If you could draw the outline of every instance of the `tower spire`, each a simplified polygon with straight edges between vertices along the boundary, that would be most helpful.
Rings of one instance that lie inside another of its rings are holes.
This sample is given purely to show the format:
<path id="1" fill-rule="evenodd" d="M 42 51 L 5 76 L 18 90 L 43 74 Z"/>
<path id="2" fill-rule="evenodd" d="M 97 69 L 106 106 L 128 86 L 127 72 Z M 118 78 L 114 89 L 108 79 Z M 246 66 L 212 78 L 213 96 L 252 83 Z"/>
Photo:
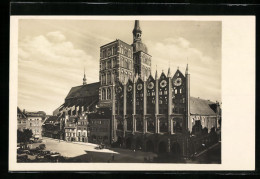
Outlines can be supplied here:
<path id="1" fill-rule="evenodd" d="M 85 66 L 84 68 L 84 72 L 83 85 L 86 85 L 87 84 L 86 79 L 85 70 Z"/>
<path id="2" fill-rule="evenodd" d="M 134 42 L 141 41 L 141 39 L 142 29 L 141 31 L 139 20 L 135 20 L 135 23 L 133 31 L 132 30 L 133 36 L 133 40 Z"/>
<path id="3" fill-rule="evenodd" d="M 167 77 L 170 77 L 171 75 L 170 68 L 169 66 L 168 71 Z"/>
<path id="4" fill-rule="evenodd" d="M 187 63 L 185 74 L 187 75 L 188 73 L 188 65 Z"/>
<path id="5" fill-rule="evenodd" d="M 133 33 L 136 32 L 142 32 L 140 26 L 139 20 L 135 20 L 135 23 Z"/>
<path id="6" fill-rule="evenodd" d="M 157 71 L 157 64 L 156 66 L 156 70 L 155 74 L 155 78 L 156 80 L 158 78 L 157 74 L 158 76 Z"/>

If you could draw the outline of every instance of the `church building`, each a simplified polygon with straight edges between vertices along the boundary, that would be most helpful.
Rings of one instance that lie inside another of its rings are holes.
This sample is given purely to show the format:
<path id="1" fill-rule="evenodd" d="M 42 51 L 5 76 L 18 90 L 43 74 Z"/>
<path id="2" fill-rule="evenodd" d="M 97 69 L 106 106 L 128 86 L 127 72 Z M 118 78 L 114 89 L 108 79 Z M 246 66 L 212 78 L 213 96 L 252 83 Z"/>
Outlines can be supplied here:
<path id="1" fill-rule="evenodd" d="M 86 84 L 86 78 L 84 72 L 83 85 L 72 88 L 67 96 L 63 105 L 58 108 L 55 112 L 61 119 L 65 120 L 65 116 L 77 116 L 83 113 L 88 115 L 89 120 L 108 119 L 110 125 L 109 129 L 110 133 L 109 138 L 111 146 L 112 145 L 130 149 L 148 151 L 159 153 L 166 153 L 175 156 L 180 156 L 185 157 L 193 155 L 203 149 L 201 146 L 209 146 L 218 140 L 211 135 L 220 129 L 220 107 L 218 103 L 196 98 L 190 96 L 190 77 L 188 64 L 184 73 L 177 69 L 173 74 L 169 68 L 166 74 L 163 72 L 159 74 L 156 69 L 154 77 L 151 73 L 152 56 L 149 54 L 147 46 L 142 41 L 142 31 L 140 26 L 140 22 L 136 19 L 133 31 L 133 43 L 129 44 L 118 39 L 100 47 L 100 59 L 99 82 L 90 84 Z M 109 136 L 98 136 L 100 140 Z M 99 133 L 95 131 L 95 139 Z M 91 135 L 87 137 L 92 141 Z"/>

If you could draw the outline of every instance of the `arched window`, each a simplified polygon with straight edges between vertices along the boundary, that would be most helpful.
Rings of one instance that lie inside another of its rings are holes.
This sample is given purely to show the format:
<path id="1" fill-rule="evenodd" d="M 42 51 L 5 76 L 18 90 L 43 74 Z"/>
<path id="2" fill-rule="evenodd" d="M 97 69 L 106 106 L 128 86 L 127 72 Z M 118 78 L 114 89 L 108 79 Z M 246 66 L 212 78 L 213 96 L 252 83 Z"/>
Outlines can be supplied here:
<path id="1" fill-rule="evenodd" d="M 105 100 L 106 98 L 106 90 L 104 89 L 102 89 L 102 95 L 101 93 L 102 97 L 102 100 Z"/>
<path id="2" fill-rule="evenodd" d="M 107 90 L 107 99 L 111 99 L 111 89 L 109 87 Z"/>
<path id="3" fill-rule="evenodd" d="M 106 82 L 106 75 L 104 74 L 102 74 L 101 77 L 102 84 L 105 84 Z"/>
<path id="4" fill-rule="evenodd" d="M 103 61 L 101 64 L 101 68 L 103 71 L 106 67 L 106 63 Z"/>
<path id="5" fill-rule="evenodd" d="M 124 67 L 124 60 L 125 59 L 121 58 L 121 65 L 119 66 Z"/>
<path id="6" fill-rule="evenodd" d="M 131 50 L 129 48 L 128 53 L 128 57 L 132 58 L 131 57 Z"/>
<path id="7" fill-rule="evenodd" d="M 115 47 L 112 47 L 112 55 L 116 54 L 115 53 Z"/>
<path id="8" fill-rule="evenodd" d="M 107 84 L 111 84 L 111 74 L 112 73 L 108 72 L 107 77 Z"/>
<path id="9" fill-rule="evenodd" d="M 113 68 L 116 67 L 117 62 L 116 58 L 113 58 Z"/>
<path id="10" fill-rule="evenodd" d="M 131 71 L 132 67 L 132 61 L 130 59 L 129 64 L 129 68 Z"/>
<path id="11" fill-rule="evenodd" d="M 106 56 L 106 50 L 104 50 L 103 53 L 103 58 L 107 57 Z"/>
<path id="12" fill-rule="evenodd" d="M 107 62 L 107 69 L 110 69 L 111 67 L 111 60 L 110 58 Z"/>
<path id="13" fill-rule="evenodd" d="M 127 59 L 125 59 L 124 62 L 124 68 L 127 68 L 128 64 L 127 66 Z"/>

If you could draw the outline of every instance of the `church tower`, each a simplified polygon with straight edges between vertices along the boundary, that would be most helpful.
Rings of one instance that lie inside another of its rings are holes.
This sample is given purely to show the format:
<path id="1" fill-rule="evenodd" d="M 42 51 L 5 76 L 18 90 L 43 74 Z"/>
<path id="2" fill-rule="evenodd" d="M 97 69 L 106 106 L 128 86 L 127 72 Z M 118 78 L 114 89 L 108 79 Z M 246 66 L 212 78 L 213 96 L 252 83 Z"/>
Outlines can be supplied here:
<path id="1" fill-rule="evenodd" d="M 135 20 L 134 28 L 132 32 L 133 34 L 133 45 L 132 43 L 133 51 L 134 67 L 134 71 L 135 75 L 137 74 L 142 80 L 146 80 L 149 76 L 151 72 L 151 55 L 148 54 L 148 50 L 145 44 L 143 43 L 142 42 L 142 31 L 141 29 L 139 20 Z"/>
<path id="2" fill-rule="evenodd" d="M 100 81 L 99 96 L 99 100 L 100 102 L 99 107 L 103 108 L 107 108 L 112 106 L 112 76 L 115 83 L 119 82 L 123 84 L 130 79 L 132 80 L 134 76 L 133 71 L 133 50 L 132 46 L 126 43 L 121 40 L 118 39 L 114 41 L 100 47 L 100 66 L 99 77 Z"/>

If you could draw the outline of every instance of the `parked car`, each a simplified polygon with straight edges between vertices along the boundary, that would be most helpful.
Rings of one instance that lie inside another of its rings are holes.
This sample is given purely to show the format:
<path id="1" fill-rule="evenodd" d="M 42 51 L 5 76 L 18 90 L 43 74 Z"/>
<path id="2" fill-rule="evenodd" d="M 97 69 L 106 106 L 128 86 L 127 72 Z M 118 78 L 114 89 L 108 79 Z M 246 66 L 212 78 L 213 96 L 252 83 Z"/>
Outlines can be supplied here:
<path id="1" fill-rule="evenodd" d="M 42 151 L 43 150 L 46 148 L 46 145 L 44 144 L 40 144 L 39 147 Z"/>
<path id="2" fill-rule="evenodd" d="M 29 152 L 30 155 L 37 155 L 39 152 L 40 151 L 39 148 L 33 148 L 35 149 L 30 149 Z"/>
<path id="3" fill-rule="evenodd" d="M 28 161 L 28 155 L 26 154 L 19 154 L 21 155 L 17 155 L 17 162 L 24 162 Z"/>
<path id="4" fill-rule="evenodd" d="M 29 154 L 31 152 L 29 150 L 20 148 L 18 149 L 17 150 L 17 154 Z"/>
<path id="5" fill-rule="evenodd" d="M 41 152 L 40 153 L 44 155 L 51 154 L 51 151 L 47 150 L 41 150 Z"/>

